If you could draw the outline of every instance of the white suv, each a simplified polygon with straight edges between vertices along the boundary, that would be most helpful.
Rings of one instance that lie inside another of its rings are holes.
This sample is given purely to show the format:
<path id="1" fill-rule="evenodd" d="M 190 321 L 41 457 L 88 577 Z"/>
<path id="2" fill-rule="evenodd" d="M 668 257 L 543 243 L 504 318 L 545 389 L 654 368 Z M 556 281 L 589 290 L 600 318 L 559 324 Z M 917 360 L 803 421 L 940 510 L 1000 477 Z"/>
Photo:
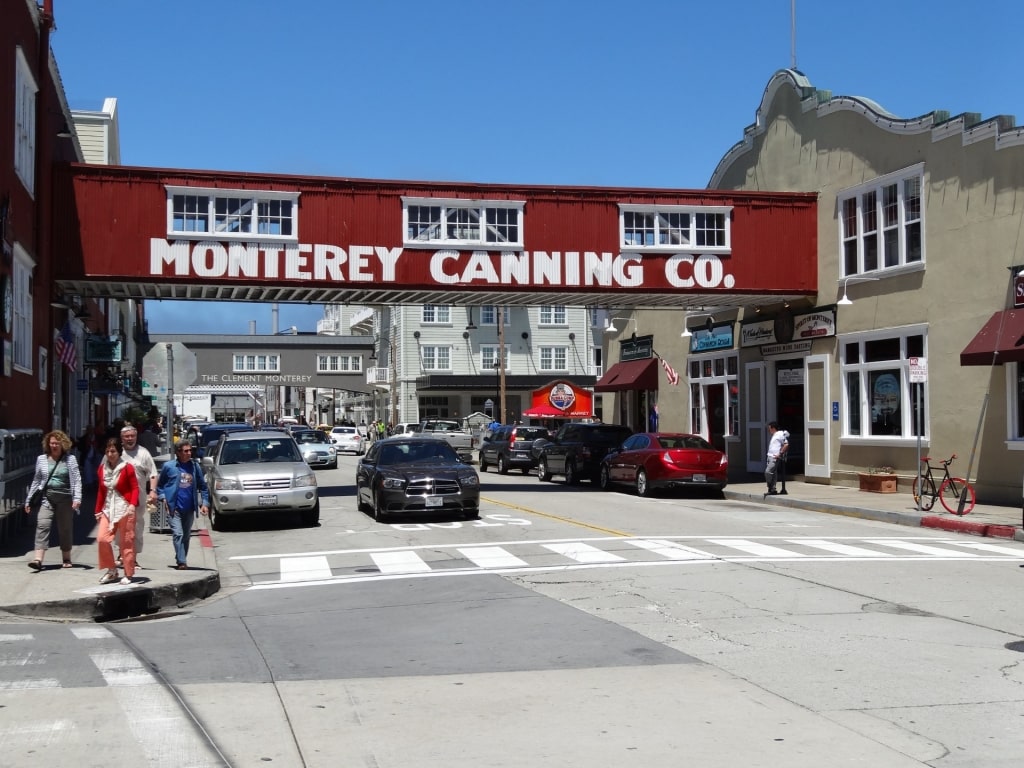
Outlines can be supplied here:
<path id="1" fill-rule="evenodd" d="M 364 455 L 366 448 L 366 442 L 363 436 L 355 426 L 338 426 L 331 429 L 330 437 L 339 452 L 351 452 L 357 455 Z"/>

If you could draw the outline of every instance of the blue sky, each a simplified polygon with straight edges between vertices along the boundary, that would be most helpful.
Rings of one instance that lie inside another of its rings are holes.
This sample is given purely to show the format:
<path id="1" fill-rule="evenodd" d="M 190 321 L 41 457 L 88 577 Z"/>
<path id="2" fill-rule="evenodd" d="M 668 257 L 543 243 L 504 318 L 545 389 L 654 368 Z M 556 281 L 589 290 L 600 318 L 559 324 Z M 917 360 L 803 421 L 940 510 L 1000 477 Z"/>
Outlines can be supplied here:
<path id="1" fill-rule="evenodd" d="M 707 4 L 670 0 L 624 3 L 607 0 L 521 0 L 517 3 L 321 0 L 287 3 L 276 0 L 178 0 L 171 2 L 54 0 L 57 29 L 52 40 L 71 108 L 99 110 L 107 96 L 118 98 L 123 164 L 365 178 L 703 189 L 722 155 L 742 137 L 774 72 L 791 65 L 791 0 L 722 0 Z M 863 0 L 855 4 L 800 0 L 796 4 L 796 64 L 818 89 L 871 98 L 897 117 L 912 117 L 935 110 L 1024 116 L 1024 87 L 1020 73 L 1019 40 L 1024 11 L 1018 0 L 994 0 L 977 6 L 944 0 Z M 252 319 L 260 333 L 270 332 L 270 305 L 212 304 L 146 302 L 151 333 L 246 333 Z M 279 325 L 312 332 L 322 311 L 316 306 L 282 304 Z"/>

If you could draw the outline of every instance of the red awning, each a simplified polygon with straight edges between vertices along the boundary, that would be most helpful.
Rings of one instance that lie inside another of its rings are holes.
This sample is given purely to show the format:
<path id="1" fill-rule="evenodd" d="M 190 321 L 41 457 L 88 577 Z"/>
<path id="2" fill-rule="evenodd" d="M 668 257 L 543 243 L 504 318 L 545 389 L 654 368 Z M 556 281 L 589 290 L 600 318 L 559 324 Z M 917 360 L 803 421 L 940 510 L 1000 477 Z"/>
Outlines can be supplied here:
<path id="1" fill-rule="evenodd" d="M 654 390 L 658 388 L 658 367 L 656 358 L 649 359 L 620 362 L 613 365 L 595 385 L 595 392 L 611 392 L 629 390 Z"/>
<path id="2" fill-rule="evenodd" d="M 1002 364 L 1008 362 L 1024 362 L 1024 309 L 996 311 L 960 354 L 961 366 Z"/>
<path id="3" fill-rule="evenodd" d="M 522 416 L 529 418 L 571 418 L 570 414 L 555 407 L 549 404 L 540 404 L 523 411 Z"/>

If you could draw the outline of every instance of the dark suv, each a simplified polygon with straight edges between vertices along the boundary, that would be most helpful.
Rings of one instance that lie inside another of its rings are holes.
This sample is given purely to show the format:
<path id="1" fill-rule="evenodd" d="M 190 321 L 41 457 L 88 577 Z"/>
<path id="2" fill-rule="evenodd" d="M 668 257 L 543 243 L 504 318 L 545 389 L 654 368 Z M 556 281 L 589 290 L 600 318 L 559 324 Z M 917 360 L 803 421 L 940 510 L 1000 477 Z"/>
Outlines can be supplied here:
<path id="1" fill-rule="evenodd" d="M 634 433 L 627 426 L 598 423 L 567 423 L 561 427 L 551 441 L 543 445 L 539 452 L 538 473 L 541 481 L 549 481 L 553 475 L 564 475 L 567 484 L 576 485 L 584 478 L 597 483 L 601 463 L 608 450 L 618 446 Z"/>
<path id="2" fill-rule="evenodd" d="M 539 439 L 548 440 L 548 430 L 543 427 L 516 425 L 498 427 L 482 442 L 479 451 L 479 472 L 485 472 L 489 466 L 495 465 L 500 474 L 506 474 L 510 468 L 518 468 L 527 475 L 537 464 L 537 459 L 532 450 L 535 441 Z"/>

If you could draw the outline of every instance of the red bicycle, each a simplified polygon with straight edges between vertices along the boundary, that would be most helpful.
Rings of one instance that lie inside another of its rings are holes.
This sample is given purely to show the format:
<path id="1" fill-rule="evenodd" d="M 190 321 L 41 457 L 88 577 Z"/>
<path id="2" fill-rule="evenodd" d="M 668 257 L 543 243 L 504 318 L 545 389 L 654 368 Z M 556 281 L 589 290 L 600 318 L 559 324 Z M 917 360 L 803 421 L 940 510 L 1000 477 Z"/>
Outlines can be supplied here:
<path id="1" fill-rule="evenodd" d="M 950 475 L 949 466 L 957 458 L 955 453 L 949 459 L 941 461 L 944 471 L 944 476 L 938 486 L 933 475 L 929 457 L 921 457 L 922 466 L 913 484 L 913 494 L 915 502 L 920 504 L 920 508 L 925 511 L 931 510 L 937 497 L 941 502 L 943 507 L 949 512 L 955 514 L 967 514 L 973 510 L 976 500 L 974 487 L 964 479 Z M 962 513 L 959 508 L 963 496 L 963 508 Z"/>

